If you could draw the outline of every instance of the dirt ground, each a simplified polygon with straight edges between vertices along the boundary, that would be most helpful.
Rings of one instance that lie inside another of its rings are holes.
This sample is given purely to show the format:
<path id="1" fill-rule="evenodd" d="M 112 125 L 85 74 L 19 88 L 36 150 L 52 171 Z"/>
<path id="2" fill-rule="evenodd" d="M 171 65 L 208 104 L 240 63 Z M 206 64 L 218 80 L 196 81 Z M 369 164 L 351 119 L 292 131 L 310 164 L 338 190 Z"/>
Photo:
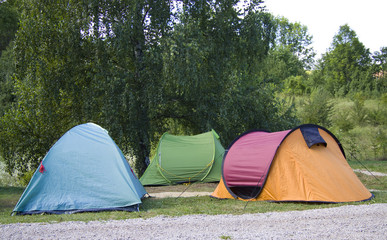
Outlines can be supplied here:
<path id="1" fill-rule="evenodd" d="M 149 193 L 150 197 L 161 198 L 166 198 L 171 197 L 175 198 L 182 197 L 192 197 L 203 196 L 207 196 L 211 195 L 212 192 L 161 192 L 159 193 Z"/>
<path id="2" fill-rule="evenodd" d="M 145 189 L 149 192 L 157 192 L 174 191 L 178 192 L 179 191 L 186 191 L 190 192 L 201 191 L 205 190 L 208 191 L 212 191 L 217 187 L 218 183 L 219 182 L 214 182 L 210 183 L 190 183 L 192 184 L 185 183 L 176 185 L 164 186 L 145 186 Z"/>
<path id="3" fill-rule="evenodd" d="M 149 186 L 145 187 L 150 197 L 160 198 L 175 197 L 187 197 L 204 196 L 208 196 L 214 191 L 218 184 L 219 183 L 201 183 L 199 184 L 194 183 L 190 184 L 184 184 L 169 186 Z"/>

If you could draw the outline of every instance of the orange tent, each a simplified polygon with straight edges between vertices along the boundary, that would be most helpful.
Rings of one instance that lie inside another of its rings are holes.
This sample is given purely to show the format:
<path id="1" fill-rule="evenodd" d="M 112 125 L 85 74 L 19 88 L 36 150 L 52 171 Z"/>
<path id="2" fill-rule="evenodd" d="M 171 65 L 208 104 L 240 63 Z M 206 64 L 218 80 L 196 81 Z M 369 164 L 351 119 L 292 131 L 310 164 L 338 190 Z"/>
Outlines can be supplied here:
<path id="1" fill-rule="evenodd" d="M 345 155 L 340 143 L 334 135 L 326 129 L 318 125 L 306 124 L 287 131 L 278 132 L 252 131 L 242 134 L 231 144 L 224 157 L 221 181 L 211 196 L 219 199 L 232 198 L 254 201 L 297 201 L 320 202 L 346 202 L 370 200 L 373 196 L 360 181 L 346 161 Z"/>

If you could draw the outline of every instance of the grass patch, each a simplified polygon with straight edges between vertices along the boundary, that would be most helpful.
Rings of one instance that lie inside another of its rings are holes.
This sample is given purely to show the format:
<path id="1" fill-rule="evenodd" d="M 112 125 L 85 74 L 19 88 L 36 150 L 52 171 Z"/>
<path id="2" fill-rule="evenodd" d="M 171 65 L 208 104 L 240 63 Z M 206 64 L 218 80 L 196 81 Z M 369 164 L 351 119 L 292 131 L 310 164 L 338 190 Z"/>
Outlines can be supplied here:
<path id="1" fill-rule="evenodd" d="M 317 209 L 335 207 L 346 205 L 368 204 L 375 203 L 387 203 L 387 194 L 384 192 L 375 192 L 375 199 L 367 202 L 355 203 L 326 204 L 306 203 L 281 203 L 259 202 L 245 202 L 237 200 L 220 200 L 208 197 L 209 196 L 184 198 L 168 198 L 158 199 L 154 198 L 144 199 L 139 212 L 125 212 L 115 211 L 92 213 L 86 213 L 54 215 L 47 214 L 39 215 L 15 216 L 9 216 L 14 206 L 10 204 L 1 205 L 0 220 L 0 224 L 41 222 L 54 223 L 66 221 L 82 221 L 86 222 L 91 221 L 120 220 L 134 218 L 149 218 L 159 216 L 179 216 L 197 214 L 206 214 L 210 215 L 227 214 L 232 214 L 237 215 L 249 213 L 281 212 L 288 211 L 298 211 L 312 209 Z M 20 190 L 18 190 L 10 196 L 15 200 L 20 195 Z"/>
<path id="2" fill-rule="evenodd" d="M 367 169 L 372 172 L 379 172 L 387 174 L 387 161 L 357 161 L 352 160 L 348 161 L 349 165 L 353 168 L 351 169 L 356 169 L 367 170 Z"/>
<path id="3" fill-rule="evenodd" d="M 165 216 L 178 216 L 196 214 L 206 214 L 210 215 L 225 214 L 237 214 L 275 212 L 292 211 L 296 211 L 337 207 L 345 205 L 354 205 L 380 203 L 387 203 L 387 177 L 375 177 L 360 173 L 356 173 L 365 186 L 375 195 L 374 199 L 364 202 L 331 204 L 309 203 L 282 203 L 260 202 L 245 202 L 231 199 L 225 200 L 220 200 L 212 198 L 208 196 L 184 198 L 152 198 L 144 199 L 139 212 L 125 212 L 115 211 L 92 213 L 86 213 L 53 215 L 47 214 L 39 215 L 17 216 L 9 216 L 21 195 L 24 189 L 19 187 L 0 187 L 0 224 L 19 223 L 44 222 L 51 223 L 67 221 L 82 221 L 86 222 L 91 221 L 120 220 L 134 218 L 149 218 L 162 215 Z M 203 192 L 211 192 L 216 188 L 216 183 L 206 183 L 202 184 L 183 185 L 154 187 L 145 187 L 149 193 L 164 192 L 180 192 L 184 191 Z M 380 161 L 367 161 L 362 163 L 372 171 L 387 173 L 387 166 L 386 162 Z M 354 162 L 350 162 L 351 166 L 356 169 L 363 169 L 359 163 Z"/>
<path id="4" fill-rule="evenodd" d="M 232 239 L 231 236 L 226 236 L 222 235 L 221 237 L 220 235 L 220 239 L 227 239 L 231 240 Z"/>
<path id="5" fill-rule="evenodd" d="M 5 211 L 5 209 L 13 209 L 14 205 L 15 206 L 24 190 L 24 188 L 20 187 L 0 187 L 0 212 L 1 212 Z M 9 211 L 8 214 L 10 213 Z"/>
<path id="6" fill-rule="evenodd" d="M 371 175 L 360 173 L 356 173 L 362 183 L 369 189 L 373 190 L 386 191 L 387 189 L 387 176 L 379 176 Z"/>

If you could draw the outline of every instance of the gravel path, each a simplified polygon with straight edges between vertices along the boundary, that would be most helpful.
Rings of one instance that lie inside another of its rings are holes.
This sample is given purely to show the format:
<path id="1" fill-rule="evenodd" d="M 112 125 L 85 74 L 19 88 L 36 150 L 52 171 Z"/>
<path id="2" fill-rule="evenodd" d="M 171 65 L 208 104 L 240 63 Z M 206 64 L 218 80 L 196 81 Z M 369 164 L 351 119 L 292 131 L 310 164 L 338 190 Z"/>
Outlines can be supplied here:
<path id="1" fill-rule="evenodd" d="M 286 212 L 276 212 L 240 215 L 193 215 L 178 217 L 167 217 L 163 216 L 147 219 L 132 219 L 117 221 L 94 221 L 86 223 L 82 222 L 44 223 L 14 224 L 0 225 L 0 238 L 5 239 L 142 239 L 265 239 L 372 239 L 387 240 L 387 204 L 373 204 L 369 205 L 351 205 L 333 208 Z"/>

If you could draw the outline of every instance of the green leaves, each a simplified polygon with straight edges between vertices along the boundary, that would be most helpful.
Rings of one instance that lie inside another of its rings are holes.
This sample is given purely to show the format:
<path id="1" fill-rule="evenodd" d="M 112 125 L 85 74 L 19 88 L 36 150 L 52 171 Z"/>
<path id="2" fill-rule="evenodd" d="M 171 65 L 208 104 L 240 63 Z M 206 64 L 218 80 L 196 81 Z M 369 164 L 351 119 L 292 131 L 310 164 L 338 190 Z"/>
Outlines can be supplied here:
<path id="1" fill-rule="evenodd" d="M 312 46 L 312 37 L 313 36 L 309 35 L 307 27 L 297 22 L 293 23 L 289 22 L 285 17 L 275 18 L 276 24 L 276 40 L 275 42 L 276 48 L 286 48 L 293 54 L 295 55 L 302 64 L 304 69 L 311 69 L 314 63 L 314 58 L 316 54 Z"/>
<path id="2" fill-rule="evenodd" d="M 19 16 L 16 8 L 16 4 L 14 0 L 10 0 L 6 1 L 1 1 L 0 4 L 0 55 L 1 57 L 1 52 L 5 50 L 9 44 L 14 38 L 16 32 L 18 28 L 18 24 Z"/>
<path id="3" fill-rule="evenodd" d="M 366 77 L 371 75 L 366 70 L 370 68 L 371 60 L 369 50 L 364 47 L 357 37 L 355 32 L 350 29 L 348 25 L 340 26 L 340 32 L 334 37 L 330 51 L 323 56 L 323 62 L 322 69 L 324 77 L 326 80 L 327 90 L 336 95 L 341 96 L 345 95 L 351 91 L 353 92 L 360 91 L 364 91 L 372 87 L 371 78 Z"/>
<path id="4" fill-rule="evenodd" d="M 298 113 L 301 121 L 304 124 L 310 123 L 319 125 L 324 126 L 330 126 L 331 121 L 330 116 L 334 104 L 330 101 L 331 97 L 327 91 L 322 88 L 318 88 L 313 90 L 311 94 L 310 99 L 306 99 L 301 105 L 302 105 L 300 112 Z"/>
<path id="5" fill-rule="evenodd" d="M 18 171 L 22 173 L 35 168 L 41 159 L 58 138 L 75 125 L 92 121 L 106 128 L 124 153 L 136 159 L 135 168 L 139 176 L 145 170 L 145 158 L 149 156 L 153 141 L 163 132 L 196 133 L 216 129 L 225 145 L 232 141 L 237 135 L 251 128 L 282 129 L 293 123 L 292 108 L 279 102 L 274 96 L 275 84 L 284 80 L 280 77 L 298 74 L 300 62 L 290 50 L 270 52 L 276 37 L 273 17 L 259 8 L 261 1 L 252 1 L 244 10 L 242 19 L 235 7 L 238 1 L 183 1 L 178 4 L 165 0 L 159 1 L 128 0 L 124 1 L 103 1 L 99 0 L 50 2 L 36 0 L 20 1 L 21 17 L 20 28 L 16 35 L 14 52 L 15 60 L 14 88 L 17 104 L 1 119 L 0 134 L 0 154 L 4 157 L 10 172 Z M 279 58 L 284 70 L 292 69 L 285 73 L 276 73 L 276 82 L 268 81 L 269 71 L 275 69 L 270 64 L 277 64 Z"/>

